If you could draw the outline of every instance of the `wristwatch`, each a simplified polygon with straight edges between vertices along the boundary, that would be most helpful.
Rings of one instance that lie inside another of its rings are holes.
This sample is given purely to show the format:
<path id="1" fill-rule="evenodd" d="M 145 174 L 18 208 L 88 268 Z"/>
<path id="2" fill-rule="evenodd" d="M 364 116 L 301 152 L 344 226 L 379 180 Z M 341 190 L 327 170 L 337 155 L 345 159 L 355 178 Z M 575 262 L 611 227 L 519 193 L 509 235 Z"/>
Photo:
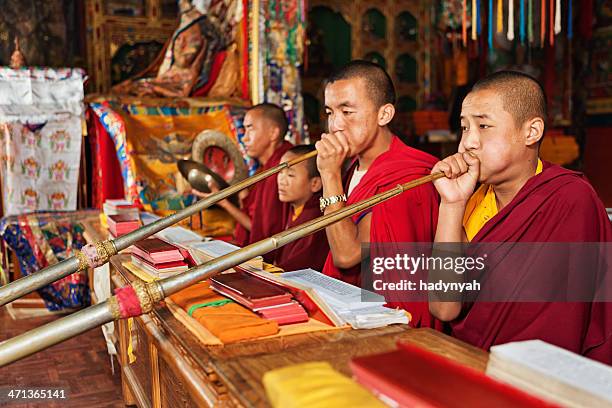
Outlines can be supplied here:
<path id="1" fill-rule="evenodd" d="M 347 200 L 346 194 L 341 194 L 343 195 L 336 195 L 328 197 L 321 197 L 320 200 L 320 208 L 321 212 L 324 212 L 325 208 L 329 206 L 330 205 L 340 202 L 346 202 Z"/>

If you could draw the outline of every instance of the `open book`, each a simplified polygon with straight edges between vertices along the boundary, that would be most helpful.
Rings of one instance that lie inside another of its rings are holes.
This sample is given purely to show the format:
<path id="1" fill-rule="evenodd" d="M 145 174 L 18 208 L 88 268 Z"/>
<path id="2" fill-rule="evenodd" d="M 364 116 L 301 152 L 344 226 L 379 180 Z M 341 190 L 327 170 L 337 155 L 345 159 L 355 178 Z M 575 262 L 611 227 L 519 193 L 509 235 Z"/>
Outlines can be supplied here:
<path id="1" fill-rule="evenodd" d="M 490 357 L 487 368 L 487 374 L 501 381 L 509 383 L 517 387 L 563 406 L 574 407 L 612 407 L 612 367 L 579 355 L 564 349 L 540 340 L 529 340 L 504 344 L 491 347 Z"/>
<path id="2" fill-rule="evenodd" d="M 370 328 L 381 327 L 396 323 L 409 324 L 408 315 L 402 310 L 391 309 L 384 306 L 386 302 L 383 296 L 360 288 L 325 275 L 313 269 L 305 269 L 283 273 L 280 278 L 292 284 L 297 284 L 314 290 L 339 317 L 354 328 Z"/>
<path id="3" fill-rule="evenodd" d="M 187 249 L 197 264 L 201 264 L 216 258 L 231 253 L 241 248 L 237 246 L 220 240 L 211 240 L 207 241 L 190 241 L 181 243 L 181 245 Z M 258 270 L 263 269 L 263 258 L 259 256 L 240 264 L 250 268 L 254 268 Z"/>

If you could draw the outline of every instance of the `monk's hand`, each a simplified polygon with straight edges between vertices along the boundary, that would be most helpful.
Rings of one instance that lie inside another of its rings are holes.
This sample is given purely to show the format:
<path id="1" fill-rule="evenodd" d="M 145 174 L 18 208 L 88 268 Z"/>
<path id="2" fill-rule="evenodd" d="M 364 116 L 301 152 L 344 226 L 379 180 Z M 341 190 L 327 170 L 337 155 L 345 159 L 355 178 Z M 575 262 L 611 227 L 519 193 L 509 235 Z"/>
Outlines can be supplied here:
<path id="1" fill-rule="evenodd" d="M 205 198 L 209 197 L 212 193 L 205 193 L 198 190 L 194 188 L 192 188 L 191 191 L 192 194 L 196 196 L 201 198 Z"/>
<path id="2" fill-rule="evenodd" d="M 191 193 L 196 196 L 200 198 L 207 198 L 219 191 L 217 186 L 216 191 L 211 188 L 211 192 L 209 193 L 205 193 L 193 188 L 191 189 Z M 225 208 L 225 206 L 230 202 L 226 199 L 224 199 L 216 203 L 218 205 L 223 208 Z"/>
<path id="3" fill-rule="evenodd" d="M 207 179 L 207 183 L 211 192 L 212 193 L 216 193 L 220 191 L 218 185 L 214 179 L 210 178 L 211 179 Z"/>
<path id="4" fill-rule="evenodd" d="M 318 152 L 317 157 L 317 168 L 322 175 L 327 174 L 340 173 L 344 160 L 348 157 L 350 150 L 349 144 L 347 138 L 340 132 L 333 133 L 323 133 L 320 140 L 315 145 Z"/>
<path id="5" fill-rule="evenodd" d="M 433 182 L 441 198 L 441 202 L 445 204 L 465 204 L 473 193 L 479 178 L 480 168 L 480 161 L 474 154 L 467 152 L 460 152 L 446 158 L 435 165 L 432 170 L 432 174 L 440 172 L 444 173 L 446 177 L 439 178 Z"/>

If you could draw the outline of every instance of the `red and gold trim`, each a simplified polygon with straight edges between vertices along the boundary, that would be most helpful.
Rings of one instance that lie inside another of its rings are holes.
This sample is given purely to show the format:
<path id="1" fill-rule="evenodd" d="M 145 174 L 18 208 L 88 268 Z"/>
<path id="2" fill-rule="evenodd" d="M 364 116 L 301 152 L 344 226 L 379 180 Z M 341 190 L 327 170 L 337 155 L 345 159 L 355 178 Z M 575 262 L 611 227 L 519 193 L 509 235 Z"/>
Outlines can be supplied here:
<path id="1" fill-rule="evenodd" d="M 109 306 L 115 319 L 123 319 L 131 317 L 136 317 L 151 312 L 155 304 L 164 298 L 163 291 L 157 282 L 145 283 L 140 280 L 135 280 L 132 284 L 115 290 L 115 295 L 109 299 Z"/>

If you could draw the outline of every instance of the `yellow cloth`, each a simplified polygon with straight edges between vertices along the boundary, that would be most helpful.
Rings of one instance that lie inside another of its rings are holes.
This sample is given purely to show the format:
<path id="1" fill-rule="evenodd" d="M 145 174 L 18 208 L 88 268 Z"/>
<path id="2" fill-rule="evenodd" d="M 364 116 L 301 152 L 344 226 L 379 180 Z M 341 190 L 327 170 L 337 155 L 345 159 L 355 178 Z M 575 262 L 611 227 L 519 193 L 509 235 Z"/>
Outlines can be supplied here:
<path id="1" fill-rule="evenodd" d="M 136 360 L 136 356 L 134 352 L 133 339 L 133 318 L 129 318 L 127 319 L 128 333 L 128 345 L 127 349 L 128 359 L 129 364 L 133 364 Z"/>
<path id="2" fill-rule="evenodd" d="M 466 210 L 464 215 L 463 224 L 468 240 L 471 241 L 485 224 L 498 213 L 495 193 L 492 186 L 483 184 L 477 190 L 470 198 L 466 206 Z M 536 175 L 541 173 L 543 169 L 543 163 L 539 158 L 536 170 Z"/>
<path id="3" fill-rule="evenodd" d="M 294 209 L 293 210 L 292 221 L 295 221 L 301 214 L 302 213 L 305 206 L 304 204 Z"/>
<path id="4" fill-rule="evenodd" d="M 333 369 L 328 362 L 309 362 L 267 371 L 263 377 L 263 382 L 269 401 L 273 407 L 292 408 L 305 407 L 312 408 L 343 407 L 363 408 L 368 407 L 386 407 L 376 397 L 356 382 Z"/>

